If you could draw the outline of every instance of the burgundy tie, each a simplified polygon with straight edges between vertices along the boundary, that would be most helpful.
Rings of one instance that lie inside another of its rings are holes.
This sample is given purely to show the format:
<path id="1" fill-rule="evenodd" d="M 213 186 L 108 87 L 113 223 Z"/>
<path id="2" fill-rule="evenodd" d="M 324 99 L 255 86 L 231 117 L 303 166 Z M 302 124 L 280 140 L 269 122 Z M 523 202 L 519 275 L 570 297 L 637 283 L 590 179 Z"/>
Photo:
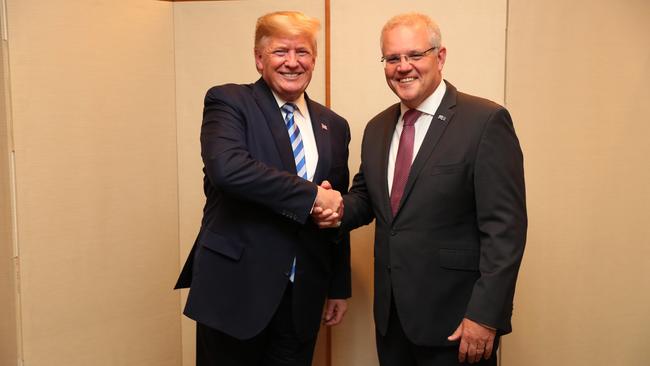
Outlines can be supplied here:
<path id="1" fill-rule="evenodd" d="M 407 181 L 412 161 L 415 130 L 414 125 L 421 113 L 421 112 L 414 109 L 410 109 L 403 115 L 403 129 L 400 138 L 397 155 L 395 163 L 392 187 L 391 191 L 390 200 L 393 216 L 397 213 L 399 206 Z"/>

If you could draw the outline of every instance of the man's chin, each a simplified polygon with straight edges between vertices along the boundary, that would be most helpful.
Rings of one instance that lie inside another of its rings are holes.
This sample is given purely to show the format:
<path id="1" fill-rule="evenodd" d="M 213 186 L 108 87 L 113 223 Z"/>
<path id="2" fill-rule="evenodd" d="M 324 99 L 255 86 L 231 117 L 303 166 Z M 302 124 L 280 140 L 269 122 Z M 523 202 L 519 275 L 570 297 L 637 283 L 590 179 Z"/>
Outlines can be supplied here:
<path id="1" fill-rule="evenodd" d="M 304 89 L 283 89 L 279 91 L 276 91 L 281 97 L 287 101 L 293 101 L 297 99 L 304 91 Z"/>
<path id="2" fill-rule="evenodd" d="M 399 85 L 395 85 L 394 89 L 393 89 L 396 94 L 401 97 L 413 97 L 416 93 L 416 86 L 411 84 L 406 85 L 398 84 Z"/>
<path id="3" fill-rule="evenodd" d="M 401 92 L 399 91 L 396 93 L 400 100 L 404 102 L 406 104 L 410 101 L 414 100 L 416 96 L 411 92 Z"/>
<path id="4" fill-rule="evenodd" d="M 280 92 L 285 95 L 290 96 L 298 97 L 299 95 L 303 93 L 307 86 L 301 83 L 300 85 L 286 85 L 282 87 Z"/>

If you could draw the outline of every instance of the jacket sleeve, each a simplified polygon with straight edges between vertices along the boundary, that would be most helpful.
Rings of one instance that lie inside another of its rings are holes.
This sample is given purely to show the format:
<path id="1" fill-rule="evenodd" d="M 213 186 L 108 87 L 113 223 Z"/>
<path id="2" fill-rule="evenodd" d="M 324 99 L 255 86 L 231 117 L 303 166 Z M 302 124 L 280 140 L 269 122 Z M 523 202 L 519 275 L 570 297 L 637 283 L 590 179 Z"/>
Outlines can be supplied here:
<path id="1" fill-rule="evenodd" d="M 510 321 L 516 280 L 523 254 L 526 239 L 527 223 L 523 163 L 523 157 L 510 115 L 505 109 L 500 107 L 489 118 L 484 129 L 477 152 L 474 180 L 478 226 L 480 235 L 480 277 L 475 284 L 466 312 L 466 317 L 483 324 L 496 328 L 500 334 L 510 333 L 511 329 Z"/>
<path id="2" fill-rule="evenodd" d="M 344 197 L 344 213 L 341 226 L 343 230 L 349 231 L 368 224 L 374 220 L 375 216 L 365 179 L 363 162 L 366 161 L 364 157 L 366 144 L 372 142 L 368 142 L 370 134 L 367 126 L 362 140 L 361 157 L 361 164 L 358 171 L 355 175 L 349 191 Z"/>
<path id="3" fill-rule="evenodd" d="M 246 133 L 247 123 L 245 115 L 237 107 L 236 98 L 222 91 L 218 86 L 208 91 L 205 100 L 201 133 L 201 152 L 207 178 L 212 182 L 214 186 L 230 195 L 264 206 L 281 215 L 300 223 L 306 223 L 317 193 L 317 185 L 293 174 L 267 165 L 252 157 L 247 146 Z"/>
<path id="4" fill-rule="evenodd" d="M 350 241 L 349 232 L 336 229 L 323 229 L 331 232 L 335 239 L 333 242 L 332 269 L 333 273 L 328 294 L 328 299 L 345 299 L 351 297 L 351 277 L 350 254 Z M 337 180 L 342 183 L 333 188 L 338 190 L 343 194 L 348 193 L 349 177 L 349 170 L 347 164 L 349 153 L 350 131 L 347 121 L 342 120 L 345 128 L 344 161 L 346 164 L 341 170 L 336 173 L 341 175 Z"/>

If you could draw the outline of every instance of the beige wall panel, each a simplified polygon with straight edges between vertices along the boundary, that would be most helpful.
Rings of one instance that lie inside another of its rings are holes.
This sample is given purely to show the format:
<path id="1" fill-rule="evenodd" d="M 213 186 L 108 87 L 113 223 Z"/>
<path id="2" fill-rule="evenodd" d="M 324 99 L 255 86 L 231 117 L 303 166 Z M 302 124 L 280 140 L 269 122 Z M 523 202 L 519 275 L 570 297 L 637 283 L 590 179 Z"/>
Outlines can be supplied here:
<path id="1" fill-rule="evenodd" d="M 0 45 L 0 310 L 0 360 L 0 365 L 11 365 L 16 364 L 18 357 L 18 339 L 16 306 L 17 298 L 14 262 L 14 247 L 12 231 L 13 226 L 11 176 L 11 162 L 10 153 L 12 149 L 10 129 L 10 116 L 8 104 L 8 82 L 6 42 L 2 41 Z M 4 9 L 0 9 L 1 14 Z"/>
<path id="2" fill-rule="evenodd" d="M 650 226 L 647 219 L 650 202 L 650 170 L 648 166 L 650 126 L 650 52 L 647 45 L 650 32 L 650 2 L 644 0 L 598 1 L 534 1 L 510 0 L 507 84 L 506 101 L 518 123 L 519 135 L 525 150 L 530 227 L 528 244 L 516 297 L 513 335 L 504 340 L 503 365 L 615 365 L 638 366 L 650 364 L 647 348 L 650 337 L 650 275 Z"/>
<path id="3" fill-rule="evenodd" d="M 142 1 L 45 2 L 34 0 L 7 0 L 14 131 L 16 158 L 22 309 L 25 366 L 80 365 L 179 365 L 181 360 L 178 294 L 172 291 L 178 264 L 178 224 L 172 4 L 166 2 Z"/>
<path id="4" fill-rule="evenodd" d="M 212 86 L 227 83 L 253 83 L 260 77 L 255 68 L 253 53 L 255 23 L 258 17 L 268 12 L 282 10 L 298 10 L 321 20 L 321 30 L 318 41 L 319 55 L 311 84 L 307 91 L 311 98 L 325 104 L 325 82 L 324 1 L 290 1 L 261 1 L 205 2 L 183 2 L 174 4 L 174 17 L 176 48 L 176 71 L 178 138 L 180 231 L 181 254 L 180 265 L 184 262 L 200 226 L 204 201 L 202 186 L 203 177 L 199 138 L 202 115 L 203 101 L 206 91 Z M 183 365 L 194 365 L 195 329 L 194 322 L 183 316 Z M 315 365 L 321 364 L 325 358 L 322 341 L 325 337 L 320 337 L 321 341 L 315 357 Z M 184 289 L 181 309 L 184 305 L 186 293 Z"/>
<path id="5" fill-rule="evenodd" d="M 423 0 L 415 1 L 357 1 L 331 0 L 332 42 L 331 48 L 332 68 L 331 92 L 333 109 L 347 118 L 351 125 L 352 139 L 350 154 L 350 169 L 353 174 L 358 170 L 360 155 L 360 143 L 365 125 L 369 119 L 398 100 L 386 84 L 380 59 L 379 37 L 382 26 L 391 16 L 408 11 L 418 11 L 428 14 L 439 23 L 448 54 L 443 76 L 462 91 L 478 95 L 502 103 L 504 92 L 506 0 L 440 1 Z M 353 294 L 350 309 L 344 324 L 332 331 L 332 366 L 358 365 L 369 366 L 377 364 L 375 345 L 374 324 L 372 318 L 373 258 L 373 227 L 366 227 L 352 232 Z"/>

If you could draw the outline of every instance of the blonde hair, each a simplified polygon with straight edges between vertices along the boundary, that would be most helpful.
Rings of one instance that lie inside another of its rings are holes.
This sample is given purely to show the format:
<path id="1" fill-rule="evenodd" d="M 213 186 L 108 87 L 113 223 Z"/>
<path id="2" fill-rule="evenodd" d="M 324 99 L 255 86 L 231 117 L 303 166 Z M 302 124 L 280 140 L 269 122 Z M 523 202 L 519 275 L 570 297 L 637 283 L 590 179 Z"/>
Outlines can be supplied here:
<path id="1" fill-rule="evenodd" d="M 261 16 L 257 21 L 255 32 L 255 50 L 258 51 L 264 47 L 269 37 L 290 37 L 303 36 L 309 39 L 315 55 L 317 51 L 316 37 L 317 33 L 320 28 L 320 20 L 307 16 L 300 12 L 294 11 L 278 11 Z"/>
<path id="2" fill-rule="evenodd" d="M 406 26 L 411 27 L 424 26 L 424 27 L 428 34 L 432 47 L 441 48 L 441 33 L 438 25 L 428 16 L 421 13 L 412 12 L 410 13 L 400 14 L 390 18 L 382 28 L 380 39 L 380 46 L 383 50 L 383 42 L 385 33 L 399 26 Z"/>

